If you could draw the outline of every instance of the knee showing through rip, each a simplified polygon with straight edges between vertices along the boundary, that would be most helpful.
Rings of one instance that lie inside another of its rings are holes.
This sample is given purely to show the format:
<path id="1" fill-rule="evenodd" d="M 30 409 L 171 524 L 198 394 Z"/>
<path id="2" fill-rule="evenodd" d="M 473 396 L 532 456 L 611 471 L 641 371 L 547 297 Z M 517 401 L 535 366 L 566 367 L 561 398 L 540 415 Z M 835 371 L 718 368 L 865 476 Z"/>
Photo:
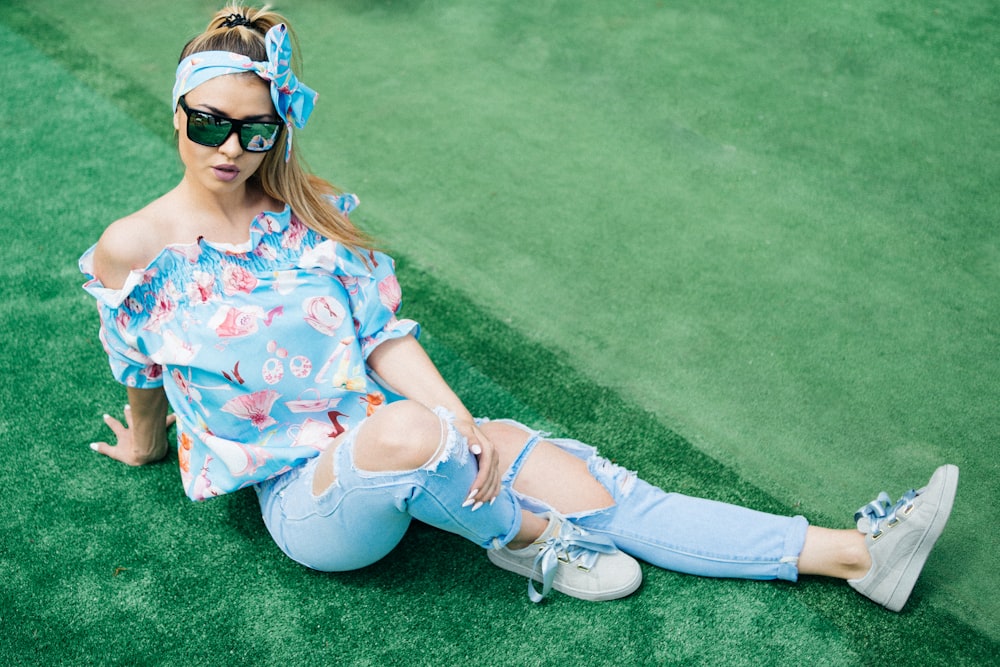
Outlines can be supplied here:
<path id="1" fill-rule="evenodd" d="M 355 464 L 363 470 L 376 471 L 409 470 L 421 467 L 433 458 L 440 448 L 443 440 L 443 430 L 440 418 L 432 411 L 415 401 L 400 401 L 384 407 L 366 421 L 358 433 L 354 454 Z"/>

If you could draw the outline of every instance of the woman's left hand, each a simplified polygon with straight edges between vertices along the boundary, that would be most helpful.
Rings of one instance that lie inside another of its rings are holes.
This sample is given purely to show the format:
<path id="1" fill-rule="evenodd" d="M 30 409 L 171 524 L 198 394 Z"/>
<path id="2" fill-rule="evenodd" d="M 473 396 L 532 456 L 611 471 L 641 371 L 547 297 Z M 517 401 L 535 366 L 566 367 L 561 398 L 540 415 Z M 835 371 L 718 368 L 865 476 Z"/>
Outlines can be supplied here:
<path id="1" fill-rule="evenodd" d="M 455 420 L 455 428 L 467 439 L 469 450 L 477 457 L 479 465 L 479 472 L 472 485 L 466 504 L 472 506 L 473 512 L 485 503 L 493 501 L 501 491 L 501 476 L 498 464 L 498 458 L 495 447 L 486 435 L 476 426 L 475 421 L 469 420 Z"/>

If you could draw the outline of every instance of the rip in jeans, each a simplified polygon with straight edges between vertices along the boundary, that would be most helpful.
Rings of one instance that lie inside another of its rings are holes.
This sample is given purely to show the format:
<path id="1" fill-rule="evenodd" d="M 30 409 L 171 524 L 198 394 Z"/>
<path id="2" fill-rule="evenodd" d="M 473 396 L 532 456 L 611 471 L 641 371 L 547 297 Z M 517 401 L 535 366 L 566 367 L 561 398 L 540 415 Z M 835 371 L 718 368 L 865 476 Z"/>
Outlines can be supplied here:
<path id="1" fill-rule="evenodd" d="M 495 420 L 519 427 L 526 432 L 527 440 L 521 451 L 504 476 L 504 483 L 517 498 L 523 509 L 536 514 L 551 512 L 564 518 L 577 519 L 600 514 L 609 511 L 630 495 L 635 486 L 638 474 L 634 471 L 630 471 L 612 462 L 599 454 L 596 448 L 576 440 L 551 438 L 546 433 L 532 429 L 514 420 Z M 514 488 L 514 483 L 522 467 L 534 448 L 541 441 L 549 442 L 569 454 L 587 463 L 588 470 L 593 478 L 602 485 L 613 500 L 613 504 L 605 507 L 563 515 L 546 502 L 523 493 Z"/>
<path id="2" fill-rule="evenodd" d="M 453 459 L 461 466 L 467 465 L 470 454 L 466 445 L 465 438 L 454 428 L 454 414 L 441 407 L 434 409 L 434 414 L 439 418 L 441 427 L 441 436 L 438 447 L 425 463 L 412 470 L 399 470 L 371 471 L 359 468 L 355 463 L 354 449 L 356 445 L 356 439 L 363 425 L 359 426 L 339 447 L 346 447 L 352 471 L 362 478 L 374 478 L 399 475 L 421 470 L 433 473 L 443 464 Z M 340 464 L 339 457 L 334 456 L 333 466 L 335 479 L 330 488 L 338 487 L 340 476 Z"/>

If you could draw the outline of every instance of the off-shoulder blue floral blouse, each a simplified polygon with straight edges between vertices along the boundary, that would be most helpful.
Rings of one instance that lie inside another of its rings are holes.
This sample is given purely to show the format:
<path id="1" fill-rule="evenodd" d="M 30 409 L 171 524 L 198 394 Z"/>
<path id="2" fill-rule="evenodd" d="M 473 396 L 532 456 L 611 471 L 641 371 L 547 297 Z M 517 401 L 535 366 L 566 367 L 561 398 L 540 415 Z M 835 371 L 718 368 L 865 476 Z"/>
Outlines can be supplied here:
<path id="1" fill-rule="evenodd" d="M 199 242 L 167 246 L 145 269 L 132 271 L 121 289 L 107 289 L 93 275 L 93 246 L 80 259 L 80 269 L 89 278 L 83 288 L 97 299 L 101 322 L 100 335 L 115 378 L 126 386 L 144 388 L 164 387 L 178 422 L 178 460 L 186 495 L 198 500 L 230 492 L 281 474 L 318 455 L 334 437 L 360 422 L 393 397 L 368 375 L 365 360 L 380 342 L 419 331 L 416 322 L 396 319 L 402 298 L 391 257 L 371 250 L 360 256 L 304 226 L 286 206 L 282 212 L 263 212 L 252 221 L 248 243 L 236 245 Z M 358 204 L 354 195 L 341 195 L 334 203 L 346 214 Z"/>

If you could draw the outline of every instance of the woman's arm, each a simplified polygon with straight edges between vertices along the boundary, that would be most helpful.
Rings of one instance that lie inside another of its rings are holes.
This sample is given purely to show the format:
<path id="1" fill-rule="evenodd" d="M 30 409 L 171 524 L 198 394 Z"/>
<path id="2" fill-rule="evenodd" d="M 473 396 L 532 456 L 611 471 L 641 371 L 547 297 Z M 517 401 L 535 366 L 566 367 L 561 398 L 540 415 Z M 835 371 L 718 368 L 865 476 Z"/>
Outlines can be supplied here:
<path id="1" fill-rule="evenodd" d="M 494 446 L 476 426 L 473 416 L 446 382 L 419 342 L 411 334 L 382 342 L 368 357 L 368 365 L 376 373 L 396 392 L 429 408 L 443 407 L 455 415 L 455 426 L 468 440 L 470 450 L 479 457 L 479 472 L 473 484 L 469 497 L 477 503 L 488 502 L 494 499 L 499 492 L 501 477 L 497 468 L 497 459 Z"/>
<path id="2" fill-rule="evenodd" d="M 104 415 L 104 420 L 117 437 L 117 444 L 113 446 L 105 442 L 96 442 L 91 444 L 92 449 L 109 457 L 132 466 L 137 466 L 158 461 L 166 456 L 168 449 L 166 433 L 168 428 L 177 418 L 173 415 L 167 415 L 169 405 L 163 388 L 147 389 L 130 388 L 127 389 L 129 401 L 124 410 L 125 424 L 109 415 Z"/>
<path id="3" fill-rule="evenodd" d="M 104 421 L 117 437 L 117 445 L 111 445 L 105 442 L 96 442 L 89 445 L 96 451 L 128 465 L 136 466 L 157 461 L 165 457 L 168 449 L 166 430 L 176 419 L 173 415 L 167 416 L 168 402 L 163 387 L 144 389 L 127 387 L 128 402 L 124 410 L 125 424 L 109 415 L 104 415 Z M 120 289 L 133 268 L 145 266 L 153 255 L 153 250 L 161 240 L 149 231 L 156 228 L 155 219 L 146 214 L 148 208 L 114 222 L 103 233 L 96 246 L 93 258 L 93 273 L 105 288 Z"/>
<path id="4" fill-rule="evenodd" d="M 430 409 L 444 407 L 454 414 L 456 419 L 472 421 L 472 415 L 445 381 L 434 364 L 418 341 L 411 334 L 383 342 L 369 354 L 367 363 L 392 389 L 409 399 L 417 401 Z"/>

